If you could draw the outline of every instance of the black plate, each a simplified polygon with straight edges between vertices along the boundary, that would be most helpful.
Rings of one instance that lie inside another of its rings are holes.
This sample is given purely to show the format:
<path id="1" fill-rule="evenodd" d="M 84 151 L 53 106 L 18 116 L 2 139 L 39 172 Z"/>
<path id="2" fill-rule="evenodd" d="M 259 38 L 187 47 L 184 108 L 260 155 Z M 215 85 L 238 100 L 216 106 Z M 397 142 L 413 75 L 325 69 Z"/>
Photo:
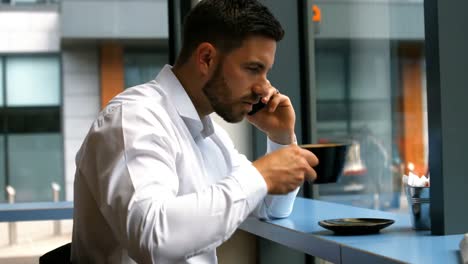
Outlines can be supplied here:
<path id="1" fill-rule="evenodd" d="M 389 219 L 369 218 L 342 218 L 340 219 L 335 219 L 323 220 L 318 222 L 319 225 L 325 228 L 333 231 L 337 234 L 342 235 L 354 235 L 367 234 L 378 233 L 382 229 L 394 223 L 394 220 Z"/>

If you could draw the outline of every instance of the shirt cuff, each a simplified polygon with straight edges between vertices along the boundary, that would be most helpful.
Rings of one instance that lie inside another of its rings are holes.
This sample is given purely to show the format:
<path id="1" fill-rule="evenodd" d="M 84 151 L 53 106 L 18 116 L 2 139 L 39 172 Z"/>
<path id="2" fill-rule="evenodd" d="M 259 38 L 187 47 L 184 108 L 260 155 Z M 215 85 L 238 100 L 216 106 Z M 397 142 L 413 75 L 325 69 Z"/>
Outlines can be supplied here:
<path id="1" fill-rule="evenodd" d="M 300 187 L 297 187 L 296 189 L 284 195 L 267 195 L 264 200 L 266 211 L 268 218 L 283 218 L 288 217 L 291 213 L 293 209 L 294 202 L 298 192 L 299 192 Z"/>
<path id="2" fill-rule="evenodd" d="M 267 153 L 269 153 L 271 152 L 282 148 L 288 146 L 288 145 L 279 144 L 273 141 L 267 137 Z M 291 144 L 297 144 L 297 139 L 295 134 L 294 136 L 293 143 Z"/>
<path id="3" fill-rule="evenodd" d="M 235 171 L 232 175 L 237 181 L 239 183 L 240 187 L 246 196 L 247 202 L 251 213 L 255 209 L 261 200 L 266 196 L 267 192 L 267 186 L 265 181 L 263 177 L 256 168 L 252 165 L 247 165 L 242 168 Z"/>

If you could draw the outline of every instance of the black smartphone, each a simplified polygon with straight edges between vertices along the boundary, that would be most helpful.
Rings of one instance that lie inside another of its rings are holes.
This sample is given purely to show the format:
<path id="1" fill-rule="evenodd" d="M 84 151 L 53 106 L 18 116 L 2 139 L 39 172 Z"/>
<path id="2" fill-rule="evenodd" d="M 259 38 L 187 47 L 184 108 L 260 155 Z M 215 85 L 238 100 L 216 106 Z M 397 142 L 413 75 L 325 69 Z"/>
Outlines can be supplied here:
<path id="1" fill-rule="evenodd" d="M 260 101 L 259 103 L 255 104 L 252 106 L 252 110 L 248 113 L 248 115 L 252 115 L 259 111 L 263 108 L 264 108 L 266 104 L 264 104 L 264 103 Z"/>

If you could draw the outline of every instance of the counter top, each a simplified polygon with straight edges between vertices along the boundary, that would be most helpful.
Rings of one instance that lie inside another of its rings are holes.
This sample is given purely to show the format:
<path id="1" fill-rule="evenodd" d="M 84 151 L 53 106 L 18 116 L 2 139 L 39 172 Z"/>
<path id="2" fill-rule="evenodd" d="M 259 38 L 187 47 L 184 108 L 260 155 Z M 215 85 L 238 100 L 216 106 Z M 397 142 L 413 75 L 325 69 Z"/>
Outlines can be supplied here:
<path id="1" fill-rule="evenodd" d="M 459 248 L 459 244 L 464 235 L 431 236 L 430 231 L 416 231 L 412 229 L 409 215 L 393 213 L 354 207 L 350 206 L 298 197 L 295 202 L 294 208 L 290 217 L 271 221 L 263 221 L 250 217 L 239 227 L 248 232 L 297 250 L 336 263 L 461 263 Z M 35 220 L 70 219 L 73 214 L 73 202 L 41 203 L 34 203 L 0 204 L 0 222 Z M 377 234 L 354 236 L 338 236 L 318 225 L 318 221 L 326 219 L 351 217 L 362 218 L 370 217 L 375 218 L 386 218 L 395 220 L 394 224 L 382 230 Z"/>
<path id="2" fill-rule="evenodd" d="M 12 204 L 4 203 L 0 203 L 0 222 L 24 221 L 43 220 L 73 219 L 73 202 L 67 201 L 62 201 L 60 202 L 36 202 L 16 203 Z"/>
<path id="3" fill-rule="evenodd" d="M 392 213 L 343 205 L 298 197 L 295 202 L 293 211 L 289 218 L 267 221 L 263 221 L 250 217 L 241 225 L 241 229 L 248 232 L 308 254 L 336 263 L 460 263 L 459 244 L 464 235 L 433 236 L 429 231 L 416 231 L 412 229 L 410 216 L 405 214 Z M 325 229 L 318 225 L 319 221 L 334 218 L 381 218 L 394 219 L 395 223 L 376 234 L 353 236 L 342 236 L 334 235 L 332 231 Z"/>

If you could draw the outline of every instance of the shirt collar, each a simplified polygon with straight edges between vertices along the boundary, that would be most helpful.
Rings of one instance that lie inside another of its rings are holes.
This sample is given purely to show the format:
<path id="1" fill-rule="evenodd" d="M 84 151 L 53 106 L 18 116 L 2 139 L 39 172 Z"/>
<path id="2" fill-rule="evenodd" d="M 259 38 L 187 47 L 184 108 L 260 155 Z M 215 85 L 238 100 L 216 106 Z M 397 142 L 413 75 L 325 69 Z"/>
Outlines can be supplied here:
<path id="1" fill-rule="evenodd" d="M 194 139 L 200 136 L 205 138 L 213 134 L 214 130 L 211 118 L 207 116 L 200 118 L 190 98 L 182 85 L 175 75 L 172 70 L 172 66 L 166 64 L 156 78 L 156 82 L 160 84 L 162 88 L 176 108 L 179 114 L 184 121 Z"/>

